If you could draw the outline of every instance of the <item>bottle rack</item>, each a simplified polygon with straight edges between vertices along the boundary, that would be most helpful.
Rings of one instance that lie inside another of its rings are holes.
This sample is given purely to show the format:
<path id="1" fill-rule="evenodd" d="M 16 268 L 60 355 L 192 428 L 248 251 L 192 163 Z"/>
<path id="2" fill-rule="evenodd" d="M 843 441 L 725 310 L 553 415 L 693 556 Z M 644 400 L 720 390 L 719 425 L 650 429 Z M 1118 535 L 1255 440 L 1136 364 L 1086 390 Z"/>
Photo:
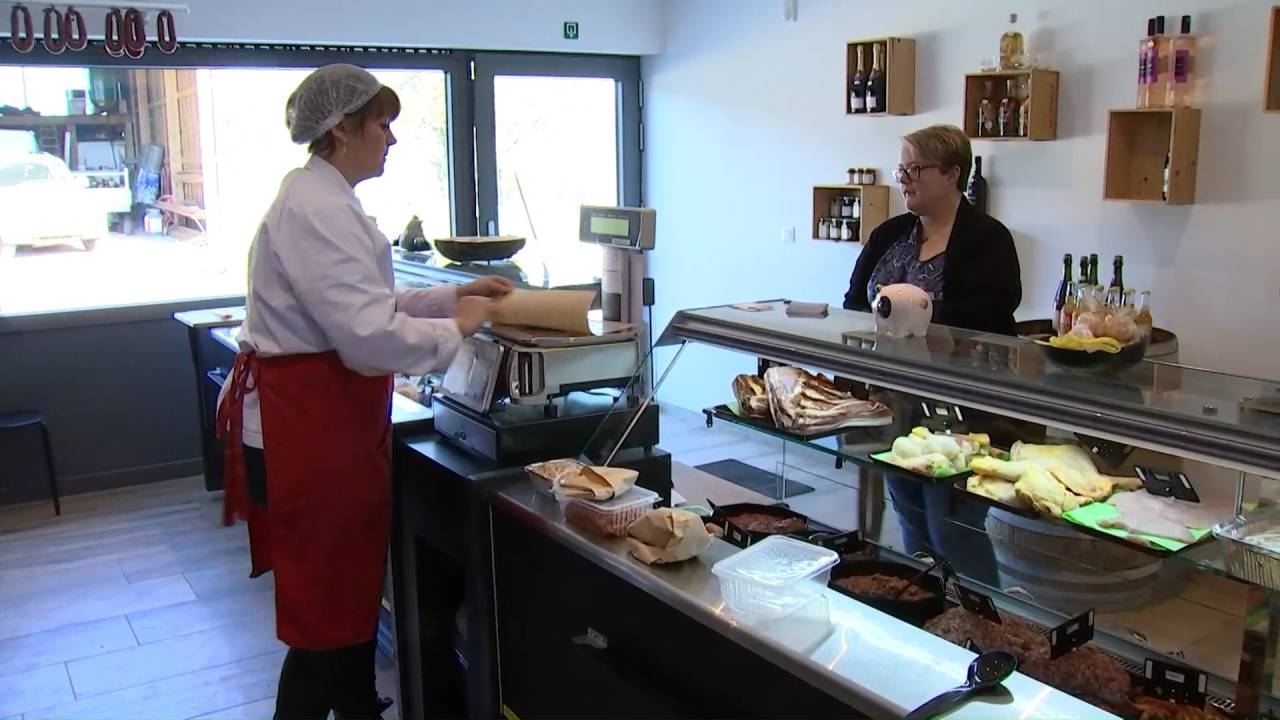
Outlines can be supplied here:
<path id="1" fill-rule="evenodd" d="M 1264 111 L 1269 112 L 1280 112 L 1280 6 L 1270 8 L 1270 34 L 1268 48 L 1266 83 L 1264 90 Z"/>
<path id="2" fill-rule="evenodd" d="M 1057 136 L 1059 75 L 1057 71 L 1041 69 L 1028 69 L 971 73 L 965 75 L 964 118 L 963 127 L 967 136 L 972 139 L 1000 141 L 1055 140 Z M 1002 137 L 979 135 L 977 117 L 980 103 L 985 94 L 986 83 L 990 82 L 993 86 L 992 100 L 996 109 L 1004 93 L 1004 87 L 1011 78 L 1026 90 L 1025 96 L 1019 100 L 1029 103 L 1027 135 L 1017 137 Z"/>
<path id="3" fill-rule="evenodd" d="M 811 221 L 811 238 L 818 240 L 832 240 L 818 237 L 818 228 L 821 218 L 831 218 L 830 205 L 833 198 L 845 196 L 859 196 L 861 200 L 861 213 L 857 242 L 861 244 L 867 243 L 873 230 L 889 218 L 889 187 L 885 185 L 846 185 L 822 185 L 813 187 L 813 213 Z"/>
<path id="4" fill-rule="evenodd" d="M 1177 205 L 1194 203 L 1195 197 L 1201 112 L 1195 108 L 1112 109 L 1109 114 L 1104 181 L 1104 199 Z M 1168 164 L 1168 191 L 1163 193 L 1166 160 Z"/>
<path id="5" fill-rule="evenodd" d="M 843 90 L 845 114 L 864 116 L 915 115 L 915 39 L 887 37 L 852 41 L 846 45 L 846 71 Z M 857 68 L 857 49 L 861 45 L 864 56 L 864 71 L 869 73 L 871 68 L 873 44 L 883 46 L 882 68 L 885 76 L 886 96 L 885 111 L 871 113 L 854 113 L 850 99 L 850 87 Z"/>

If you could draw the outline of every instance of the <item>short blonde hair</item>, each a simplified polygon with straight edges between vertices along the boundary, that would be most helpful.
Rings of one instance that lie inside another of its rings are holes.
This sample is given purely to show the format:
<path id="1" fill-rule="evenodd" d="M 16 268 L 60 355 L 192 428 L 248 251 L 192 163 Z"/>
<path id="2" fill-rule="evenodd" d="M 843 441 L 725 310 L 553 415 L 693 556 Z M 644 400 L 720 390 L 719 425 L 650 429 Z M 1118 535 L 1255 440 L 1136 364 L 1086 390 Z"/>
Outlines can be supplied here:
<path id="1" fill-rule="evenodd" d="M 958 167 L 961 171 L 957 181 L 957 188 L 961 193 L 965 191 L 972 164 L 972 153 L 970 141 L 963 131 L 956 126 L 945 124 L 936 124 L 903 136 L 902 140 L 910 146 L 924 159 L 943 166 L 943 171 L 952 166 Z"/>

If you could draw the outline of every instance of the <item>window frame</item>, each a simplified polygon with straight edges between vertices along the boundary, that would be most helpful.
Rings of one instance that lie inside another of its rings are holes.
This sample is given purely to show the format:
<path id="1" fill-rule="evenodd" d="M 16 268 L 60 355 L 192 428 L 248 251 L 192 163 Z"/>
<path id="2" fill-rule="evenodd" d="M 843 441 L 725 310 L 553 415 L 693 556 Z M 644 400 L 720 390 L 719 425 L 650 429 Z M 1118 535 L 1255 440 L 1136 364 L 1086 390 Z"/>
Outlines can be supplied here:
<path id="1" fill-rule="evenodd" d="M 107 56 L 100 41 L 93 41 L 83 53 L 51 55 L 38 45 L 32 53 L 16 53 L 8 43 L 0 43 L 0 65 L 63 67 L 119 67 L 169 69 L 246 68 L 312 68 L 343 61 L 371 69 L 438 70 L 445 72 L 451 220 L 455 235 L 480 235 L 490 218 L 497 223 L 497 181 L 492 78 L 496 75 L 544 75 L 574 77 L 611 77 L 619 83 L 618 142 L 618 178 L 623 204 L 639 206 L 642 201 L 642 149 L 640 57 L 628 56 L 511 52 L 481 52 L 453 49 L 341 46 L 322 44 L 220 43 L 183 43 L 171 56 L 153 51 L 140 60 Z M 85 325 L 146 321 L 188 309 L 244 304 L 243 294 L 210 298 L 187 298 L 123 306 L 103 306 L 0 316 L 0 334 Z"/>

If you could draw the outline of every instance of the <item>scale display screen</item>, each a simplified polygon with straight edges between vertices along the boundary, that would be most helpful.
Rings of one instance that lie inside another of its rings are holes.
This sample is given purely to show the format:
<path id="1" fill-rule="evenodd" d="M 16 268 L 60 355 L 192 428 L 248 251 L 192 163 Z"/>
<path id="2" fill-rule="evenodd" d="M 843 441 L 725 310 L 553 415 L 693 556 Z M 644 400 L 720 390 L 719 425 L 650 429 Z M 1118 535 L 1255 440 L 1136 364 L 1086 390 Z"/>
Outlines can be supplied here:
<path id="1" fill-rule="evenodd" d="M 625 218 L 596 216 L 591 216 L 589 219 L 590 233 L 597 235 L 606 235 L 618 237 L 628 237 L 630 233 L 630 221 Z"/>
<path id="2" fill-rule="evenodd" d="M 654 246 L 654 236 L 656 221 L 656 212 L 650 208 L 587 206 L 583 205 L 580 210 L 580 241 L 587 243 L 634 251 L 652 250 Z"/>

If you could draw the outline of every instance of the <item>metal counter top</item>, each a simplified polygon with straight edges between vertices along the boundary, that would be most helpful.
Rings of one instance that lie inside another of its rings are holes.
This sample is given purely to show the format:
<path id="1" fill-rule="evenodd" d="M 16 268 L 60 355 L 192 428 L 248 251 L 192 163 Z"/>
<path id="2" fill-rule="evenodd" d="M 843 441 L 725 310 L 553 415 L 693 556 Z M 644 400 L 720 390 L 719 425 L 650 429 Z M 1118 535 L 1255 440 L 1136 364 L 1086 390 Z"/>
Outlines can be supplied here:
<path id="1" fill-rule="evenodd" d="M 243 324 L 245 313 L 245 306 L 236 307 L 215 308 L 178 312 L 173 315 L 174 319 L 191 328 L 217 327 Z"/>
<path id="2" fill-rule="evenodd" d="M 831 632 L 801 618 L 753 624 L 738 621 L 724 606 L 716 577 L 710 572 L 713 565 L 738 549 L 718 539 L 702 557 L 674 566 L 649 567 L 630 557 L 624 539 L 603 539 L 566 524 L 555 500 L 536 493 L 528 481 L 516 481 L 496 493 L 495 504 L 555 539 L 569 549 L 859 711 L 873 717 L 900 717 L 939 693 L 962 684 L 973 653 L 829 589 L 823 597 L 830 610 Z M 1018 673 L 1004 683 L 1010 693 L 1000 700 L 976 699 L 945 717 L 997 720 L 1116 718 L 1100 709 Z"/>

